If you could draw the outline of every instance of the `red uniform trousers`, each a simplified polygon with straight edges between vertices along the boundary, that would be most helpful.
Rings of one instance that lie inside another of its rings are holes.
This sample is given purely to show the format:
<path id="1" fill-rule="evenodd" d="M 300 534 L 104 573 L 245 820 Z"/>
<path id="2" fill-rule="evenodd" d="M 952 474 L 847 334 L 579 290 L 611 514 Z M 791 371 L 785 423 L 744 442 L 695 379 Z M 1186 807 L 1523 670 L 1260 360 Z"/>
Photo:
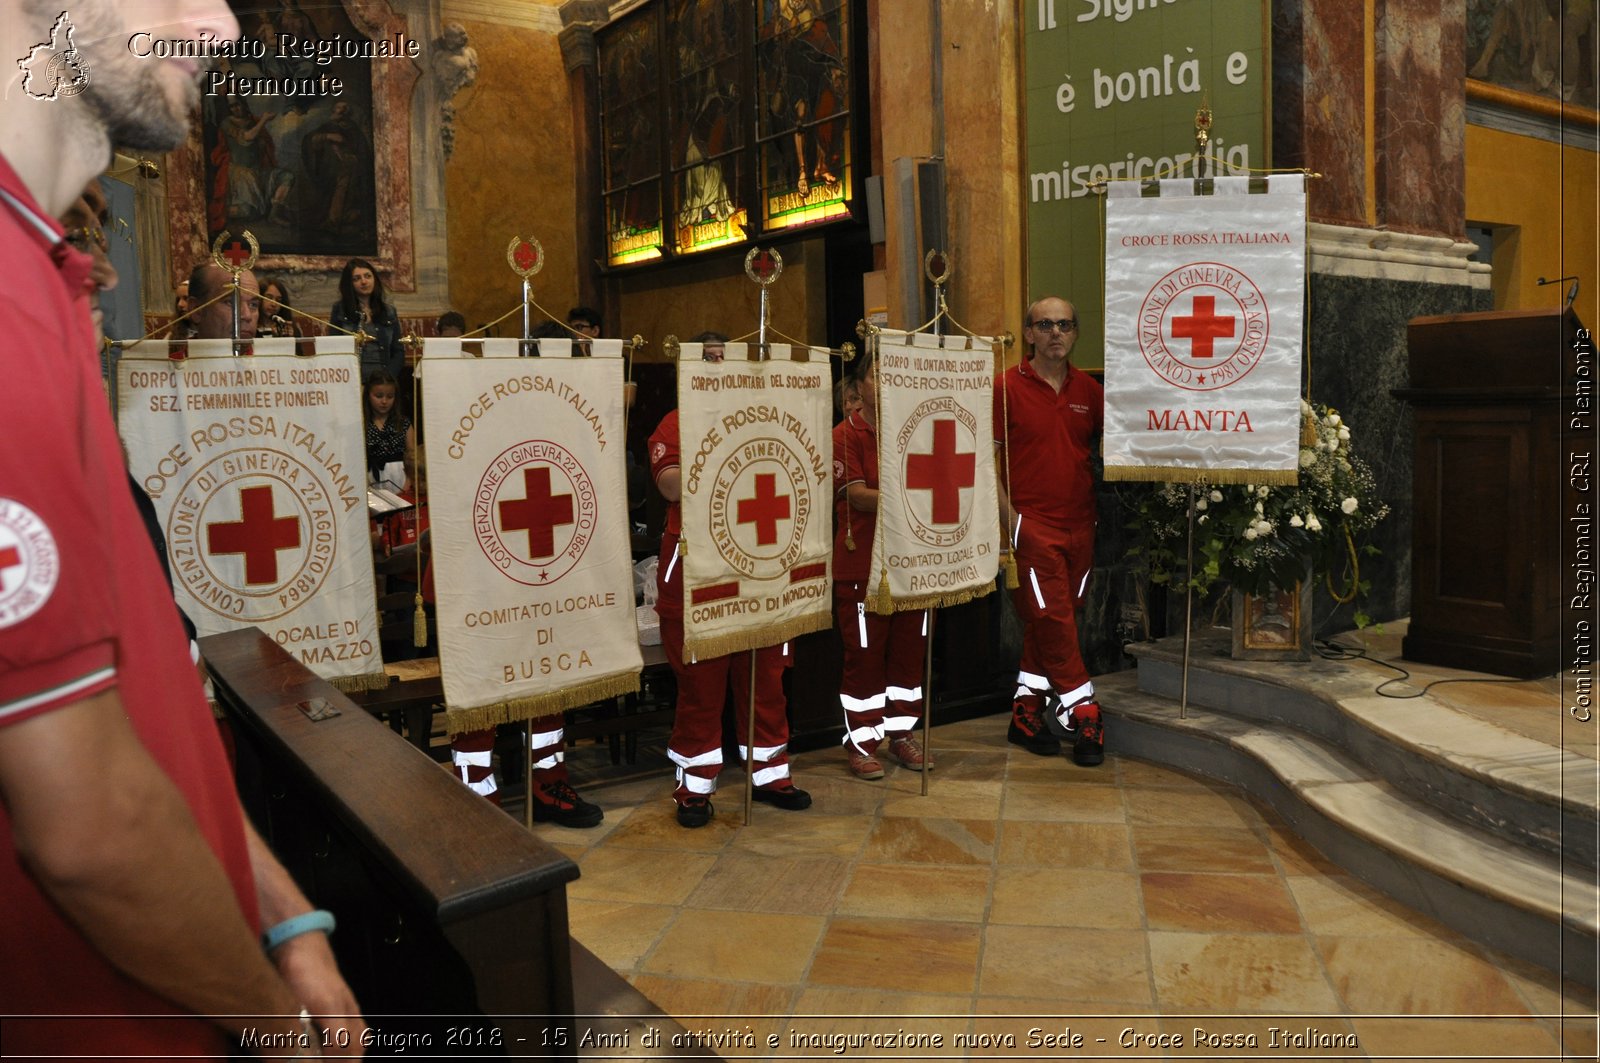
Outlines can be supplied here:
<path id="1" fill-rule="evenodd" d="M 459 776 L 474 792 L 497 801 L 493 796 L 498 790 L 492 771 L 492 753 L 497 733 L 493 727 L 453 736 L 451 742 L 453 763 Z M 537 787 L 550 783 L 567 781 L 568 773 L 564 763 L 564 715 L 559 713 L 530 720 L 529 756 L 533 759 L 533 784 Z"/>
<path id="2" fill-rule="evenodd" d="M 787 752 L 788 724 L 781 676 L 788 663 L 788 643 L 755 650 L 756 743 L 753 754 L 745 744 L 748 737 L 751 652 L 742 651 L 707 660 L 686 661 L 683 650 L 684 629 L 681 615 L 661 615 L 662 645 L 678 682 L 677 703 L 667 755 L 677 767 L 676 799 L 714 793 L 722 761 L 722 712 L 729 683 L 733 683 L 740 754 L 752 765 L 753 786 L 781 789 L 791 784 Z"/>
<path id="3" fill-rule="evenodd" d="M 1052 693 L 1059 699 L 1059 718 L 1067 724 L 1073 705 L 1093 699 L 1094 688 L 1081 657 L 1076 612 L 1083 602 L 1093 562 L 1094 524 L 1087 523 L 1072 529 L 1060 529 L 1024 515 L 1019 521 L 1014 547 L 1020 585 L 1012 594 L 1014 605 L 1023 623 L 1024 634 L 1016 697 L 1019 701 Z"/>
<path id="4" fill-rule="evenodd" d="M 885 615 L 869 612 L 864 605 L 864 583 L 838 583 L 835 589 L 836 618 L 844 649 L 840 698 L 846 726 L 844 741 L 866 756 L 873 754 L 886 736 L 891 738 L 910 733 L 922 717 L 924 693 L 922 685 L 927 637 L 927 610 L 914 610 Z"/>

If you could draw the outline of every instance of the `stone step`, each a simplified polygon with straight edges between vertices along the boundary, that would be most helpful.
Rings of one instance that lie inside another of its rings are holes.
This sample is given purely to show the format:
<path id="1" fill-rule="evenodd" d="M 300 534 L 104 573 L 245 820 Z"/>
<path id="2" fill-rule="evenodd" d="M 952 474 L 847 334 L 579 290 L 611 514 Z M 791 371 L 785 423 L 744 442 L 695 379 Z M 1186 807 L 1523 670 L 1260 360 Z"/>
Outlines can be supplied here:
<path id="1" fill-rule="evenodd" d="M 1281 815 L 1300 836 L 1348 871 L 1391 896 L 1476 940 L 1595 987 L 1596 943 L 1600 936 L 1593 872 L 1567 870 L 1555 856 L 1503 840 L 1393 786 L 1328 743 L 1290 727 L 1225 715 L 1192 705 L 1180 720 L 1178 702 L 1141 690 L 1132 671 L 1096 678 L 1097 695 L 1106 719 L 1108 750 L 1237 785 Z"/>
<path id="2" fill-rule="evenodd" d="M 1382 676 L 1344 661 L 1272 662 L 1237 661 L 1228 656 L 1227 631 L 1199 633 L 1191 642 L 1188 703 L 1231 716 L 1300 731 L 1334 747 L 1397 788 L 1471 824 L 1580 867 L 1600 866 L 1600 794 L 1595 761 L 1526 737 L 1423 697 L 1402 699 L 1374 694 Z M 1128 647 L 1138 659 L 1138 686 L 1147 693 L 1177 700 L 1182 690 L 1182 639 L 1176 637 Z"/>

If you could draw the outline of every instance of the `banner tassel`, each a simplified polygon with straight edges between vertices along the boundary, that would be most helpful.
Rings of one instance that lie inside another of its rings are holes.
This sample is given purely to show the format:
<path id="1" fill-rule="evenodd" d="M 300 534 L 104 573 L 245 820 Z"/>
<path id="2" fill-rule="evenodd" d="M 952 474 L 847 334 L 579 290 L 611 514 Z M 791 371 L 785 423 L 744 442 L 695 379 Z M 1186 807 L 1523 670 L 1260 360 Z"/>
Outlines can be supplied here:
<path id="1" fill-rule="evenodd" d="M 878 606 L 875 612 L 886 614 L 893 612 L 893 599 L 886 568 L 881 571 L 880 582 L 877 590 Z"/>
<path id="2" fill-rule="evenodd" d="M 1013 551 L 1007 550 L 1003 553 L 1001 561 L 1005 574 L 1005 585 L 1008 590 L 1016 590 L 1021 586 Z"/>
<path id="3" fill-rule="evenodd" d="M 853 521 L 847 513 L 846 522 L 845 544 L 847 551 L 854 552 L 857 547 L 853 538 Z"/>
<path id="4" fill-rule="evenodd" d="M 428 645 L 428 637 L 427 624 L 423 598 L 419 591 L 414 597 L 414 625 L 413 636 L 414 646 L 419 649 L 424 648 Z"/>
<path id="5" fill-rule="evenodd" d="M 1314 421 L 1314 416 L 1303 416 L 1301 425 L 1300 438 L 1300 446 L 1307 449 L 1315 448 L 1318 442 L 1318 436 Z"/>

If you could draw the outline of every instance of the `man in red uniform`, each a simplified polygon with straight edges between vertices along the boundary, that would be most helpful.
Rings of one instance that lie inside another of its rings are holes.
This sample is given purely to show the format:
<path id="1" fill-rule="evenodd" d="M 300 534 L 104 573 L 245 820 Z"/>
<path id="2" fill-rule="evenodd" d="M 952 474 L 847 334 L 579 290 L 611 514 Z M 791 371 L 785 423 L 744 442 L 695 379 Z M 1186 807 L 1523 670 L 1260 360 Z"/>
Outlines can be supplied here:
<path id="1" fill-rule="evenodd" d="M 706 825 L 715 814 L 710 800 L 722 765 L 722 711 L 729 682 L 733 682 L 740 753 L 751 763 L 755 799 L 788 810 L 804 810 L 812 804 L 811 796 L 792 783 L 787 753 L 788 725 L 781 675 L 788 662 L 788 643 L 755 650 L 755 748 L 745 746 L 749 725 L 751 652 L 739 652 L 704 661 L 684 657 L 684 595 L 679 544 L 682 532 L 679 415 L 675 408 L 665 416 L 648 441 L 652 477 L 668 504 L 657 574 L 657 611 L 661 621 L 662 644 L 678 683 L 677 702 L 668 755 L 677 767 L 677 785 L 673 794 L 679 824 L 690 829 Z M 704 342 L 704 360 L 721 362 L 725 336 L 704 332 L 694 342 Z"/>
<path id="2" fill-rule="evenodd" d="M 1008 740 L 1044 757 L 1060 752 L 1059 736 L 1074 738 L 1074 761 L 1087 767 L 1103 762 L 1103 726 L 1092 683 L 1080 655 L 1076 616 L 1092 569 L 1096 508 L 1090 455 L 1103 426 L 1103 386 L 1069 362 L 1079 332 L 1076 307 L 1052 295 L 1030 305 L 1023 334 L 1029 349 L 1028 358 L 1001 375 L 995 387 L 994 420 L 1001 461 L 1000 510 L 1014 549 L 1021 584 L 1012 597 L 1024 627 L 1024 642 Z"/>
<path id="3" fill-rule="evenodd" d="M 239 27 L 221 0 L 74 3 L 70 16 L 38 0 L 0 5 L 0 45 L 23 59 L 23 75 L 0 100 L 0 248 L 9 280 L 0 294 L 1 417 L 9 445 L 0 447 L 0 837 L 0 953 L 12 959 L 0 974 L 7 1055 L 220 1057 L 228 1050 L 225 1030 L 316 1047 L 341 1014 L 360 1019 L 322 932 L 296 933 L 326 920 L 298 920 L 310 907 L 243 818 L 168 586 L 140 526 L 99 374 L 86 297 L 94 286 L 92 261 L 67 243 L 53 217 L 64 211 L 119 144 L 140 151 L 167 151 L 182 141 L 198 97 L 194 61 L 132 56 L 126 44 L 135 31 L 185 41 L 232 39 Z M 281 925 L 270 956 L 258 936 L 262 923 Z"/>
<path id="4" fill-rule="evenodd" d="M 835 487 L 837 492 L 834 562 L 834 597 L 837 622 L 844 648 L 840 700 L 844 712 L 849 769 L 858 779 L 881 779 L 885 772 L 876 752 L 886 738 L 890 754 L 911 770 L 931 770 L 935 765 L 912 733 L 922 716 L 928 611 L 906 611 L 885 615 L 868 611 L 865 602 L 874 585 L 870 569 L 879 500 L 876 367 L 869 353 L 856 362 L 848 382 L 855 390 L 857 405 L 833 430 Z"/>

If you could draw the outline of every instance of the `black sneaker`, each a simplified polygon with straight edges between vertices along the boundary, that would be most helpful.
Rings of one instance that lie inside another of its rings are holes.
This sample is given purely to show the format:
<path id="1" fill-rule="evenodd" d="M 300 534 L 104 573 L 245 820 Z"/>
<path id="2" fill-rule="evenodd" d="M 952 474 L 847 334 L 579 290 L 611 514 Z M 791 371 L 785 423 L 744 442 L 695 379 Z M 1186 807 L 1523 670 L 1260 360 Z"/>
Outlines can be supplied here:
<path id="1" fill-rule="evenodd" d="M 573 828 L 591 828 L 603 821 L 603 811 L 599 806 L 585 801 L 565 780 L 535 786 L 532 805 L 534 822 L 553 822 L 561 826 Z"/>
<path id="2" fill-rule="evenodd" d="M 701 795 L 689 795 L 677 803 L 676 816 L 680 826 L 691 829 L 706 826 L 714 816 L 714 809 L 708 797 Z"/>
<path id="3" fill-rule="evenodd" d="M 782 788 L 759 787 L 753 790 L 753 800 L 770 804 L 785 810 L 796 811 L 807 809 L 812 805 L 812 799 L 809 793 L 790 784 Z"/>
<path id="4" fill-rule="evenodd" d="M 1075 706 L 1074 713 L 1077 734 L 1073 750 L 1073 761 L 1080 766 L 1098 766 L 1104 762 L 1104 733 L 1100 707 L 1093 701 Z"/>
<path id="5" fill-rule="evenodd" d="M 1010 743 L 1024 747 L 1028 752 L 1040 756 L 1054 756 L 1060 753 L 1061 744 L 1059 739 L 1046 731 L 1042 713 L 1020 702 L 1013 704 L 1013 714 L 1008 728 L 1007 739 Z"/>

